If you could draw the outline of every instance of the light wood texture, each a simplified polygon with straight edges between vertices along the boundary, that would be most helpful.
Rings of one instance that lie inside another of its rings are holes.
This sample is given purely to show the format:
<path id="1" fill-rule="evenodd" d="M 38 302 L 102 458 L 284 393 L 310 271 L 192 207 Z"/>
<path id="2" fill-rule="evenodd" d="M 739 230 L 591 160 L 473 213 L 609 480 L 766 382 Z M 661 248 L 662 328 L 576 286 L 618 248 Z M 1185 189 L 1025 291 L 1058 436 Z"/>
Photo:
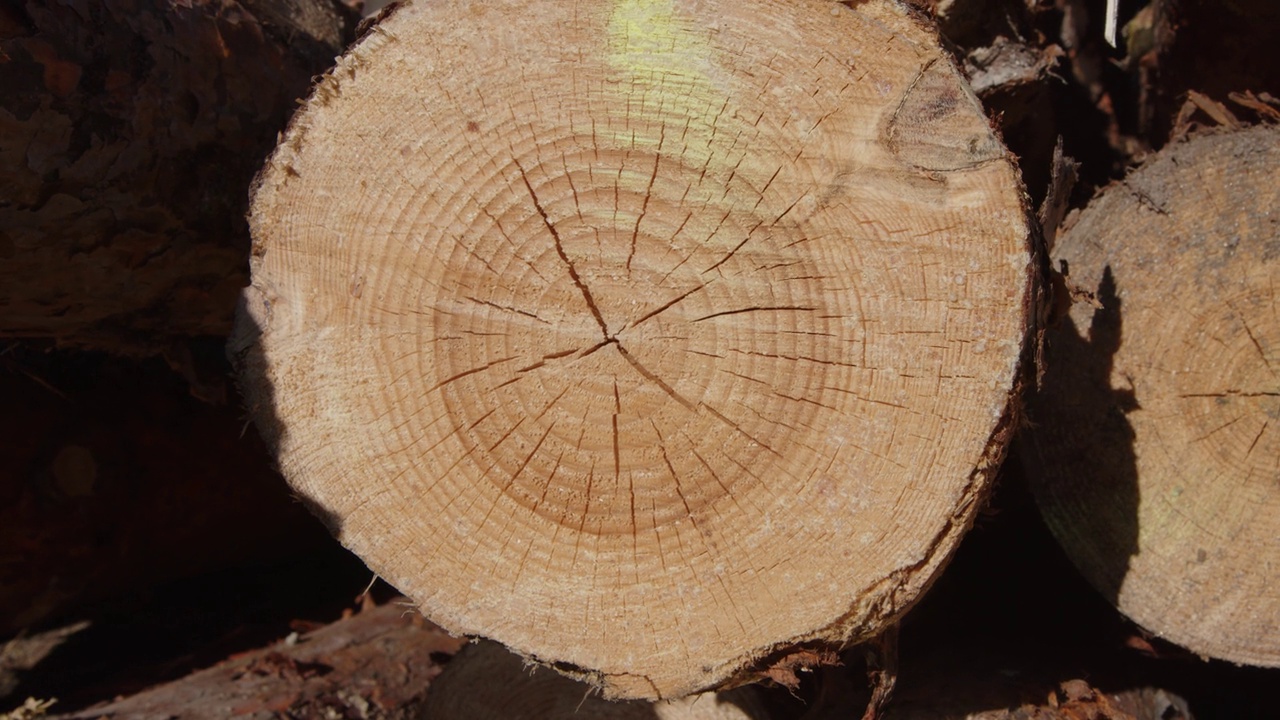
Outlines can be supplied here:
<path id="1" fill-rule="evenodd" d="M 259 424 L 278 448 L 283 473 L 348 546 L 446 628 L 488 637 L 602 687 L 610 697 L 674 697 L 713 687 L 745 672 L 822 656 L 801 644 L 842 644 L 871 637 L 904 612 L 944 564 L 981 501 L 1009 434 L 1034 279 L 1023 199 L 1013 165 L 934 35 L 892 2 L 582 2 L 436 2 L 407 5 L 381 23 L 320 83 L 260 179 L 252 211 L 255 258 L 237 345 Z"/>
<path id="2" fill-rule="evenodd" d="M 1071 282 L 1097 292 L 1102 308 L 1075 304 L 1065 325 L 1050 335 L 1045 389 L 1033 407 L 1033 453 L 1028 464 L 1038 502 L 1051 529 L 1087 578 L 1142 627 L 1201 654 L 1256 665 L 1280 666 L 1280 316 L 1277 312 L 1277 277 L 1280 272 L 1280 183 L 1280 133 L 1271 126 L 1231 134 L 1219 133 L 1176 144 L 1095 199 L 1059 241 L 1054 256 L 1069 262 Z"/>

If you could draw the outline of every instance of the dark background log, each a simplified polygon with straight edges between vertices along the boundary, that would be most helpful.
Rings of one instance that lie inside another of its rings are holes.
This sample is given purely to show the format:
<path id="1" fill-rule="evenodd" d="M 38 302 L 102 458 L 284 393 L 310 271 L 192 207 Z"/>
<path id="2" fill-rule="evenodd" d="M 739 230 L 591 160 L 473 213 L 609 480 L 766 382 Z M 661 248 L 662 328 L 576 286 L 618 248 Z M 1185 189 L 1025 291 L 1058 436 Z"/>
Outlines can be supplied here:
<path id="1" fill-rule="evenodd" d="M 304 510 L 288 496 L 271 469 L 267 453 L 234 407 L 212 405 L 189 395 L 188 384 L 157 359 L 137 363 L 92 353 L 41 353 L 16 345 L 0 357 L 0 396 L 5 399 L 0 428 L 5 447 L 0 462 L 0 636 L 15 633 L 62 615 L 180 578 L 227 568 L 270 564 L 329 544 Z M 221 353 L 214 344 L 204 348 L 206 353 Z"/>
<path id="2" fill-rule="evenodd" d="M 147 2 L 111 0 L 73 3 L 23 2 L 0 5 L 0 270 L 0 337 L 50 337 L 66 345 L 148 354 L 168 348 L 175 338 L 228 333 L 236 295 L 247 279 L 246 188 L 312 77 L 327 68 L 350 36 L 353 19 L 345 7 L 329 0 L 214 0 Z"/>

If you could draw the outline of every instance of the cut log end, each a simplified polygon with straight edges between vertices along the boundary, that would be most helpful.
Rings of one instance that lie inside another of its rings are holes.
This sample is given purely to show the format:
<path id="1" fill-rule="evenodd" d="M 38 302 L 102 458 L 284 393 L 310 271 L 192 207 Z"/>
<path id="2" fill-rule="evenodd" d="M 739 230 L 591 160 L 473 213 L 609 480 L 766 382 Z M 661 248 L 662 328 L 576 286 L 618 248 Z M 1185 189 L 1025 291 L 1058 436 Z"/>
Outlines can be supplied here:
<path id="1" fill-rule="evenodd" d="M 940 568 L 969 524 L 1008 439 L 1033 284 L 1027 217 L 1015 169 L 935 38 L 895 3 L 848 6 L 818 2 L 723 2 L 428 3 L 406 6 L 370 32 L 317 88 L 261 177 L 253 203 L 254 277 L 242 318 L 247 385 L 289 480 L 372 567 L 452 630 L 495 638 L 524 654 L 591 679 L 613 697 L 674 697 L 716 686 L 798 644 L 841 644 L 871 637 L 907 609 Z"/>
<path id="2" fill-rule="evenodd" d="M 1096 293 L 1100 306 L 1076 305 L 1064 325 L 1050 335 L 1045 390 L 1033 405 L 1035 426 L 1029 468 L 1038 502 L 1053 532 L 1088 579 L 1140 625 L 1199 654 L 1250 664 L 1280 667 L 1280 402 L 1280 322 L 1276 283 L 1280 236 L 1275 208 L 1279 207 L 1280 130 L 1259 126 L 1242 132 L 1209 134 L 1172 146 L 1096 199 L 1059 241 L 1054 256 L 1068 263 L 1071 282 Z"/>

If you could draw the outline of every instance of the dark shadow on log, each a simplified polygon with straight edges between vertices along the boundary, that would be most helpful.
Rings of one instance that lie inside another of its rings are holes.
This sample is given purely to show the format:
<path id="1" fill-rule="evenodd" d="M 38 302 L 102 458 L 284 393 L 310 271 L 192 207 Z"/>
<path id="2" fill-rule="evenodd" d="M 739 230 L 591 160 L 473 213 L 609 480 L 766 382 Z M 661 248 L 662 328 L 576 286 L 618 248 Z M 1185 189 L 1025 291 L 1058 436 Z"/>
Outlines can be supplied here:
<path id="1" fill-rule="evenodd" d="M 1015 453 L 1005 466 L 994 496 L 939 581 L 903 621 L 901 675 L 886 717 L 931 720 L 980 717 L 984 720 L 1053 720 L 1118 717 L 1073 710 L 1063 686 L 1073 680 L 1083 680 L 1137 720 L 1232 720 L 1274 717 L 1274 688 L 1280 674 L 1276 670 L 1242 667 L 1219 661 L 1205 662 L 1178 648 L 1149 637 L 1122 616 L 1075 569 L 1043 523 Z M 849 720 L 862 706 L 851 702 L 846 712 L 808 715 L 803 720 Z M 844 674 L 849 688 L 866 682 L 860 666 L 852 664 L 834 670 Z M 1056 709 L 1046 704 L 1052 693 L 1060 704 Z"/>
<path id="2" fill-rule="evenodd" d="M 267 373 L 269 364 L 260 341 L 263 331 L 257 314 L 249 308 L 250 303 L 261 302 L 266 307 L 265 300 L 255 299 L 257 291 L 247 287 L 242 293 L 236 310 L 233 330 L 227 345 L 227 354 L 235 370 L 248 414 L 264 442 L 273 461 L 278 461 L 279 451 L 288 431 L 276 411 L 275 392 Z M 341 531 L 341 519 L 315 500 L 305 495 L 294 495 L 336 538 Z"/>
<path id="3" fill-rule="evenodd" d="M 1123 340 L 1122 304 L 1111 267 L 1106 268 L 1095 296 L 1102 306 L 1093 313 L 1086 337 L 1082 336 L 1069 318 L 1047 332 L 1047 365 L 1041 390 L 1029 404 L 1031 453 L 1024 453 L 1027 474 L 1045 520 L 1086 578 L 1115 605 L 1133 556 L 1138 552 L 1138 516 L 1139 494 L 1133 429 L 1125 414 L 1140 407 L 1132 386 L 1114 387 L 1113 359 Z"/>
<path id="4" fill-rule="evenodd" d="M 771 716 L 762 701 L 759 688 L 751 686 L 676 701 L 659 713 L 660 704 L 646 701 L 611 701 L 603 699 L 592 686 L 559 674 L 551 669 L 530 664 L 493 641 L 481 641 L 466 648 L 451 661 L 435 684 L 425 706 L 424 720 L 487 720 L 492 717 L 512 720 L 573 720 L 577 718 L 597 718 L 601 720 L 657 720 L 661 718 L 701 718 L 705 720 L 765 720 Z"/>

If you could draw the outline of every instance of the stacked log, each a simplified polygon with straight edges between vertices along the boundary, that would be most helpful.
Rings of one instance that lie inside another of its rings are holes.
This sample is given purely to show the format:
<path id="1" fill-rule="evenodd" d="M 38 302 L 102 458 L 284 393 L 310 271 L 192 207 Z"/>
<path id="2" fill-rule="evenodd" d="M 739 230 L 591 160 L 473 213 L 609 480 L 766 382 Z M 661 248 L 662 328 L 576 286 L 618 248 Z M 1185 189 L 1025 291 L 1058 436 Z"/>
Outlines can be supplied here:
<path id="1" fill-rule="evenodd" d="M 261 176 L 252 207 L 255 263 L 235 345 L 259 426 L 277 449 L 286 478 L 350 549 L 451 631 L 487 637 L 601 687 L 609 697 L 671 698 L 751 677 L 781 677 L 883 631 L 906 611 L 942 568 L 980 506 L 1012 434 L 1037 286 L 1025 205 L 1016 172 L 973 95 L 927 26 L 895 2 L 583 2 L 549 4 L 440 2 L 405 6 L 377 25 L 318 86 Z"/>
<path id="2" fill-rule="evenodd" d="M 1277 313 L 1276 281 L 1280 260 L 1280 190 L 1274 175 L 1280 164 L 1280 132 L 1272 125 L 1235 132 L 1212 132 L 1172 146 L 1096 198 L 1059 240 L 1053 254 L 1078 289 L 1094 293 L 1094 301 L 1074 304 L 1066 321 L 1049 335 L 1045 382 L 1033 405 L 1029 475 L 1046 522 L 1087 579 L 1127 615 L 1152 632 L 1202 655 L 1257 665 L 1280 666 L 1280 358 L 1280 317 Z"/>

